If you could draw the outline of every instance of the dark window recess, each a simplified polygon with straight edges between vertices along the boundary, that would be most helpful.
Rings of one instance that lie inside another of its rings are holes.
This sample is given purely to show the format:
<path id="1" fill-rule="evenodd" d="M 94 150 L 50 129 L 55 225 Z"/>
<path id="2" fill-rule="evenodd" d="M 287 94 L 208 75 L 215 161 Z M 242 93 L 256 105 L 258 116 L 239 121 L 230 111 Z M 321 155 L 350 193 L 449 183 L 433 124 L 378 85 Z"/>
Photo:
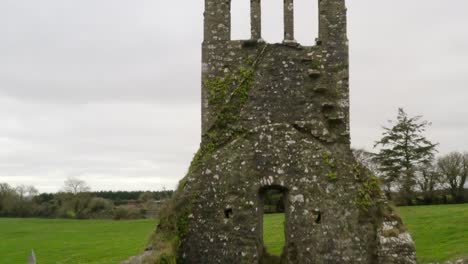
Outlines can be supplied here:
<path id="1" fill-rule="evenodd" d="M 320 224 L 322 219 L 322 213 L 320 211 L 316 210 L 315 212 L 314 210 L 314 216 L 315 222 L 316 224 Z"/>
<path id="2" fill-rule="evenodd" d="M 232 218 L 231 217 L 233 213 L 233 210 L 230 208 L 226 209 L 225 208 L 224 213 L 226 219 Z"/>

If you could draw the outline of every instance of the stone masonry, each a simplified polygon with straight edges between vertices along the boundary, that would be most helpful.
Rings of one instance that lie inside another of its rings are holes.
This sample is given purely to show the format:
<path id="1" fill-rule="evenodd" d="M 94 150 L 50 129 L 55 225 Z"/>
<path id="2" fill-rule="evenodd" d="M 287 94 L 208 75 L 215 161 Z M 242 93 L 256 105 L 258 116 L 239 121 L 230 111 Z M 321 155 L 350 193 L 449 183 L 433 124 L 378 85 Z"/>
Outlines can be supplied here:
<path id="1" fill-rule="evenodd" d="M 206 0 L 202 68 L 202 142 L 186 177 L 182 180 L 172 201 L 166 204 L 159 226 L 153 237 L 153 255 L 146 261 L 152 263 L 357 263 L 416 263 L 414 244 L 402 221 L 387 204 L 380 189 L 378 180 L 353 159 L 350 147 L 349 116 L 349 66 L 345 0 L 319 0 L 319 34 L 315 46 L 302 46 L 294 40 L 294 17 L 293 0 L 284 0 L 284 42 L 276 44 L 267 44 L 261 38 L 261 0 L 251 0 L 251 40 L 230 40 L 230 0 Z M 285 246 L 281 257 L 269 256 L 263 244 L 263 212 L 262 195 L 269 189 L 279 190 L 284 194 L 285 216 Z"/>

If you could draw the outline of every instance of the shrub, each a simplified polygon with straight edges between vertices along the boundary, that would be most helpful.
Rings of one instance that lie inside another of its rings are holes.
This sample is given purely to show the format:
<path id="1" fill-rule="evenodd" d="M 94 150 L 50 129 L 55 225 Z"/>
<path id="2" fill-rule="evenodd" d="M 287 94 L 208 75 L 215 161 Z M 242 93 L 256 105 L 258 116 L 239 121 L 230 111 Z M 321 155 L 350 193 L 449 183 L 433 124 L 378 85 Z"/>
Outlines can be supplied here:
<path id="1" fill-rule="evenodd" d="M 123 206 L 119 206 L 114 209 L 114 217 L 112 217 L 116 220 L 131 219 L 139 219 L 144 217 L 144 214 L 143 214 L 141 209 L 137 207 L 133 206 L 129 206 L 121 205 Z"/>

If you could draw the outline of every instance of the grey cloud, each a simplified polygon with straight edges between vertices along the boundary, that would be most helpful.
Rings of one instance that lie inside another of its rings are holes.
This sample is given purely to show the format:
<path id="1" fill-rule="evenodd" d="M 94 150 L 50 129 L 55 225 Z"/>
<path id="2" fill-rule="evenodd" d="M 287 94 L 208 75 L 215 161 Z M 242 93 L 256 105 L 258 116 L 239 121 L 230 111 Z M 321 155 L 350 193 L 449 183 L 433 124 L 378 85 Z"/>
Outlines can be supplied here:
<path id="1" fill-rule="evenodd" d="M 201 7 L 179 10 L 179 6 L 176 2 L 159 3 L 155 1 L 66 1 L 51 0 L 47 1 L 10 1 L 0 4 L 0 33 L 3 37 L 0 47 L 0 76 L 2 80 L 1 90 L 4 94 L 16 97 L 65 103 L 97 101 L 125 100 L 163 102 L 193 102 L 199 99 L 198 85 L 199 67 L 200 47 L 202 32 L 202 18 L 196 10 Z"/>
<path id="2" fill-rule="evenodd" d="M 67 176 L 75 176 L 83 178 L 96 188 L 100 189 L 113 184 L 112 189 L 137 189 L 142 187 L 141 182 L 152 182 L 145 188 L 156 189 L 163 187 L 173 188 L 181 176 L 185 174 L 200 138 L 199 132 L 195 130 L 189 135 L 186 131 L 186 127 L 197 127 L 199 123 L 199 106 L 194 104 L 181 105 L 175 109 L 169 106 L 140 103 L 100 103 L 75 106 L 46 106 L 42 108 L 40 104 L 32 105 L 11 100 L 3 99 L 4 104 L 0 106 L 0 117 L 8 116 L 11 121 L 0 127 L 0 181 L 8 181 L 12 183 L 37 183 L 42 191 L 55 191 Z M 44 186 L 44 178 L 54 183 L 55 188 Z M 134 183 L 129 185 L 117 180 L 126 177 Z M 22 113 L 15 115 L 12 106 L 21 107 Z M 107 185 L 100 184 L 104 179 L 108 181 Z M 154 178 L 160 178 L 159 182 L 153 183 Z"/>

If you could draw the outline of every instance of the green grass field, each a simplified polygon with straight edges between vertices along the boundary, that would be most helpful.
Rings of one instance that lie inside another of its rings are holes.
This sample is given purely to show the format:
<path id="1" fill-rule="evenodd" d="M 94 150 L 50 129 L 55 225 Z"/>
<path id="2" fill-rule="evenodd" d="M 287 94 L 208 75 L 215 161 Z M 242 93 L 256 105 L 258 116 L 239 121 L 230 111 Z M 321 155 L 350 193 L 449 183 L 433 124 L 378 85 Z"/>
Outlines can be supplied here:
<path id="1" fill-rule="evenodd" d="M 38 262 L 42 264 L 71 263 L 101 264 L 116 263 L 138 253 L 143 251 L 150 234 L 156 225 L 154 220 L 121 221 L 105 220 L 66 220 L 44 219 L 10 219 L 0 218 L 0 263 L 11 264 L 25 264 L 31 249 L 35 250 Z"/>
<path id="2" fill-rule="evenodd" d="M 281 255 L 285 241 L 284 232 L 284 222 L 285 218 L 284 214 L 268 214 L 264 216 L 264 243 L 267 248 L 268 252 L 274 255 Z"/>
<path id="3" fill-rule="evenodd" d="M 148 237 L 157 223 L 153 220 L 122 221 L 102 220 L 58 220 L 36 219 L 0 219 L 0 262 L 9 264 L 24 263 L 31 249 L 35 250 L 39 264 L 60 263 L 73 264 L 78 263 L 97 264 L 116 263 L 138 253 L 143 250 Z M 398 209 L 416 242 L 418 259 L 422 263 L 450 260 L 459 257 L 468 256 L 468 204 L 462 205 L 403 207 Z M 283 228 L 284 214 L 265 215 L 264 230 L 264 240 L 269 252 L 279 255 L 284 244 L 284 233 Z"/>
<path id="4" fill-rule="evenodd" d="M 418 260 L 422 263 L 450 260 L 462 257 L 468 257 L 468 203 L 461 205 L 420 206 L 416 207 L 400 207 L 398 210 L 411 234 L 416 244 Z"/>

